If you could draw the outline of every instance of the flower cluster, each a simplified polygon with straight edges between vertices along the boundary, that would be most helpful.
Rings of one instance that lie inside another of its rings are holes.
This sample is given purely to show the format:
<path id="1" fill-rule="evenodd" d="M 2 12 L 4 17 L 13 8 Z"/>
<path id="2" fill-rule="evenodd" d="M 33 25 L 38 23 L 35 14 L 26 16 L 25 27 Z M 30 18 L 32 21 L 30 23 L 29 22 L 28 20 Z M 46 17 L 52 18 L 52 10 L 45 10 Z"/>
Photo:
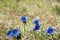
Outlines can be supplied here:
<path id="1" fill-rule="evenodd" d="M 16 37 L 17 38 L 21 33 L 18 28 L 10 30 L 9 30 L 7 34 L 8 37 Z"/>
<path id="2" fill-rule="evenodd" d="M 33 23 L 35 24 L 35 28 L 34 26 L 33 31 L 36 30 L 40 30 L 39 20 L 37 19 L 35 19 Z M 55 29 L 51 27 L 47 27 L 49 28 L 45 31 L 47 34 L 53 34 L 55 30 Z M 26 16 L 22 16 L 21 19 L 23 22 L 24 23 L 26 24 L 27 19 Z"/>
<path id="3" fill-rule="evenodd" d="M 18 37 L 21 33 L 18 28 L 10 30 L 9 30 L 7 34 L 8 37 Z M 35 25 L 33 29 L 33 31 L 38 30 L 40 30 L 39 20 L 37 19 L 36 18 L 33 22 Z M 49 35 L 53 34 L 55 30 L 54 28 L 50 27 L 48 27 L 48 28 L 45 32 Z M 21 20 L 25 25 L 27 21 L 27 17 L 26 16 L 22 16 L 21 19 Z"/>

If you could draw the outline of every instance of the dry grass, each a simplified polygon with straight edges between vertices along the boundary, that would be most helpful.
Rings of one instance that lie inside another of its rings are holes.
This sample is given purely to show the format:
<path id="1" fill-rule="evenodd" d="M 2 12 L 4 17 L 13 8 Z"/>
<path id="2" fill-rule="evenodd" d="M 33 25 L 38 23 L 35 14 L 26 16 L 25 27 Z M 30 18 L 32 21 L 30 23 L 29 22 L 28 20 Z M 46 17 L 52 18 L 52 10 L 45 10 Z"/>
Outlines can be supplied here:
<path id="1" fill-rule="evenodd" d="M 44 31 L 48 26 L 59 27 L 60 24 L 60 16 L 56 15 L 56 12 L 52 11 L 53 8 L 55 5 L 58 5 L 58 3 L 56 1 L 53 1 L 51 0 L 51 1 L 48 1 L 48 0 L 35 0 L 33 1 L 33 0 L 27 0 L 25 1 L 25 0 L 23 1 L 23 0 L 20 0 L 21 1 L 9 0 L 9 1 L 7 0 L 4 1 L 3 0 L 0 0 L 0 28 L 3 28 L 3 31 L 2 32 L 5 30 L 7 30 L 8 28 L 11 29 L 11 26 L 13 29 L 14 27 L 20 27 L 21 32 L 23 32 L 22 28 L 23 29 L 23 24 L 20 19 L 22 15 L 26 15 L 28 17 L 28 21 L 27 21 L 27 27 L 26 27 L 28 30 L 31 30 L 35 26 L 33 25 L 33 20 L 38 16 L 40 21 L 40 25 L 41 25 L 41 27 L 43 27 L 44 28 Z M 31 35 L 28 35 L 31 36 Z M 32 40 L 32 39 L 29 39 Z M 55 3 L 56 3 L 56 4 Z M 60 4 L 59 4 L 60 5 Z M 0 29 L 1 30 L 1 29 Z M 4 33 L 3 33 L 4 34 Z M 2 36 L 2 35 L 1 35 Z M 6 36 L 6 35 L 5 35 Z M 37 39 L 36 40 L 37 40 Z"/>

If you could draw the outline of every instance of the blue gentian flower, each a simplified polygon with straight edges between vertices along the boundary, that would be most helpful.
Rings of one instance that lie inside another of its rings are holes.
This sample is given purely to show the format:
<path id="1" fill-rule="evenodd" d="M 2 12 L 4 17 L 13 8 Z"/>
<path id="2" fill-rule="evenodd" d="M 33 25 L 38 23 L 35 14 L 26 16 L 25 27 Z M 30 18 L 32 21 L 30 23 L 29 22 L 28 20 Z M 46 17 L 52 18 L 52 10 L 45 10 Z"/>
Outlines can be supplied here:
<path id="1" fill-rule="evenodd" d="M 9 30 L 7 34 L 8 37 L 16 37 L 20 35 L 21 33 L 18 28 L 10 30 Z"/>
<path id="2" fill-rule="evenodd" d="M 13 34 L 12 30 L 9 30 L 7 34 L 8 37 L 11 37 Z"/>
<path id="3" fill-rule="evenodd" d="M 55 29 L 56 28 L 49 27 L 46 31 L 47 34 L 50 35 L 54 33 Z"/>
<path id="4" fill-rule="evenodd" d="M 17 27 L 16 29 L 11 30 L 13 31 L 13 36 L 16 37 L 20 35 L 18 34 L 22 34 L 21 33 Z"/>
<path id="5" fill-rule="evenodd" d="M 39 20 L 37 19 L 34 20 L 35 28 L 34 26 L 33 30 L 39 30 L 40 28 L 39 24 Z"/>
<path id="6" fill-rule="evenodd" d="M 33 31 L 36 30 L 40 30 L 40 27 L 38 23 L 36 26 L 35 24 L 35 28 L 34 26 Z"/>
<path id="7" fill-rule="evenodd" d="M 37 19 L 36 19 L 33 21 L 35 22 L 33 23 L 38 25 L 39 24 L 39 20 Z"/>
<path id="8" fill-rule="evenodd" d="M 21 19 L 23 22 L 24 23 L 26 24 L 26 20 L 27 20 L 26 16 L 22 16 Z"/>

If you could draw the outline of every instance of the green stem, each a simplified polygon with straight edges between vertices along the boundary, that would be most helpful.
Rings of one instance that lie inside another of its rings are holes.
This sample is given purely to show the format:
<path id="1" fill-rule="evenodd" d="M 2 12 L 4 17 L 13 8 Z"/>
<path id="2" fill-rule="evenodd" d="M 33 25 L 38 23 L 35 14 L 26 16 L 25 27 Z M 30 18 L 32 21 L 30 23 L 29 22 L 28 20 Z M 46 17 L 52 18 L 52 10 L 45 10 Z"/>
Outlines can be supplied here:
<path id="1" fill-rule="evenodd" d="M 53 37 L 53 35 L 50 35 L 52 40 L 54 40 Z"/>
<path id="2" fill-rule="evenodd" d="M 33 32 L 33 40 L 35 40 L 35 32 Z"/>
<path id="3" fill-rule="evenodd" d="M 26 34 L 26 28 L 24 23 L 24 37 Z"/>

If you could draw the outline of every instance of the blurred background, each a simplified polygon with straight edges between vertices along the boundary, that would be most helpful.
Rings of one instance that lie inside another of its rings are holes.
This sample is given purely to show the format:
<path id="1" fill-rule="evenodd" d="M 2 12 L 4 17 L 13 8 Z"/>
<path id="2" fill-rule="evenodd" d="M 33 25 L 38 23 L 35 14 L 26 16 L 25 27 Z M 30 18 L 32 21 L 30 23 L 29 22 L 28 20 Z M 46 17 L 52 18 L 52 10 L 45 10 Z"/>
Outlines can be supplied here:
<path id="1" fill-rule="evenodd" d="M 40 20 L 40 24 L 44 29 L 44 30 L 50 25 L 51 26 L 59 29 L 60 27 L 60 0 L 0 0 L 0 36 L 1 38 L 5 38 L 6 37 L 6 33 L 8 28 L 10 29 L 15 27 L 19 27 L 22 32 L 23 27 L 22 23 L 23 24 L 20 20 L 21 16 L 25 15 L 26 16 L 28 17 L 28 25 L 27 23 L 28 27 L 27 25 L 28 30 L 32 29 L 34 27 L 33 22 L 34 19 L 37 18 Z M 59 30 L 59 32 L 60 32 L 60 31 Z"/>

